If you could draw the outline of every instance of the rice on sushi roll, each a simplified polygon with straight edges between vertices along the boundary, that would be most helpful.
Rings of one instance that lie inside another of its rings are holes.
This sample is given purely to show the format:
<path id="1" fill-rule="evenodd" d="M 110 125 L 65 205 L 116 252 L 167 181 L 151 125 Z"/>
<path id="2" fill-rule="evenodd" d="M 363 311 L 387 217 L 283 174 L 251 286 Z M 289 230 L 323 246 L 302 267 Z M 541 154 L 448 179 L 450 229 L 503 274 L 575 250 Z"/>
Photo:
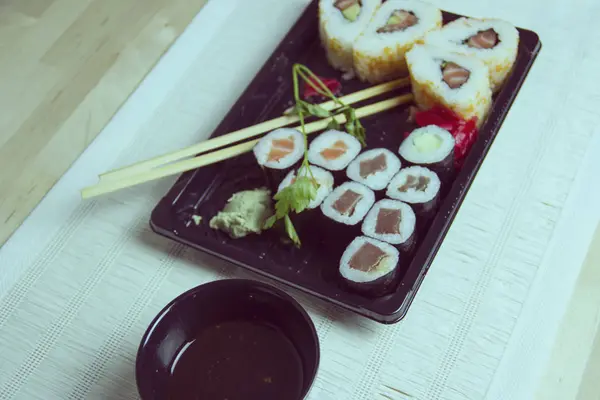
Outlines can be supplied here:
<path id="1" fill-rule="evenodd" d="M 372 190 L 362 184 L 354 182 L 346 182 L 333 190 L 324 200 L 321 205 L 321 209 L 326 218 L 345 225 L 354 226 L 361 222 L 375 202 L 375 196 Z"/>
<path id="2" fill-rule="evenodd" d="M 390 288 L 398 275 L 400 256 L 399 251 L 390 244 L 371 238 L 363 236 L 358 236 L 346 248 L 340 260 L 339 269 L 340 274 L 347 286 L 351 289 L 364 294 L 375 296 L 385 294 Z"/>
<path id="3" fill-rule="evenodd" d="M 258 164 L 265 168 L 276 169 L 286 169 L 291 167 L 299 161 L 303 157 L 305 149 L 305 142 L 304 137 L 301 132 L 295 129 L 286 128 L 283 128 L 272 131 L 260 139 L 258 143 L 254 146 L 253 151 Z"/>
<path id="4" fill-rule="evenodd" d="M 416 214 L 427 218 L 432 216 L 438 204 L 440 194 L 441 182 L 437 174 L 429 169 L 421 166 L 412 166 L 401 170 L 392 180 L 389 185 L 386 193 L 388 197 L 407 203 L 412 205 Z"/>
<path id="5" fill-rule="evenodd" d="M 362 227 L 362 233 L 367 236 L 373 238 L 389 243 L 396 246 L 402 251 L 406 253 L 410 252 L 413 248 L 416 242 L 415 236 L 416 216 L 411 207 L 407 204 L 400 201 L 388 199 L 384 199 L 377 202 L 368 213 L 363 222 Z"/>
<path id="6" fill-rule="evenodd" d="M 484 62 L 489 68 L 491 86 L 493 92 L 497 92 L 502 86 L 513 67 L 517 57 L 519 42 L 519 32 L 514 26 L 507 22 L 495 19 L 460 18 L 445 25 L 441 30 L 432 32 L 425 37 L 425 43 L 444 47 L 455 52 L 467 55 L 475 56 Z"/>
<path id="7" fill-rule="evenodd" d="M 282 128 L 273 131 L 262 137 L 253 149 L 254 156 L 265 173 L 270 186 L 274 190 L 290 168 L 297 164 L 304 155 L 305 149 L 305 139 L 302 133 L 296 129 Z"/>
<path id="8" fill-rule="evenodd" d="M 366 151 L 361 154 L 350 163 L 346 171 L 348 178 L 352 180 L 363 184 L 373 190 L 381 190 L 385 189 L 392 178 L 401 168 L 401 162 L 395 154 L 384 148 L 378 148 Z"/>
<path id="9" fill-rule="evenodd" d="M 328 60 L 333 68 L 346 72 L 353 72 L 353 45 L 356 39 L 363 31 L 373 16 L 376 9 L 381 5 L 381 0 L 319 0 L 319 26 L 320 38 Z"/>
<path id="10" fill-rule="evenodd" d="M 427 33 L 442 26 L 442 11 L 430 4 L 416 0 L 388 0 L 377 11 L 374 17 L 354 45 L 353 55 L 355 71 L 360 79 L 372 83 L 378 83 L 400 77 L 407 76 L 408 72 L 405 55 L 415 44 L 423 39 Z"/>
<path id="11" fill-rule="evenodd" d="M 278 188 L 278 192 L 291 185 L 296 180 L 297 176 L 313 178 L 315 179 L 318 186 L 316 197 L 308 204 L 308 209 L 314 209 L 321 205 L 324 199 L 332 192 L 334 184 L 334 177 L 330 172 L 318 167 L 310 165 L 310 172 L 309 174 L 305 167 L 301 167 L 298 171 L 290 171 L 288 174 L 280 184 Z"/>
<path id="12" fill-rule="evenodd" d="M 436 105 L 441 105 L 453 111 L 463 119 L 468 120 L 476 118 L 478 127 L 482 124 L 490 109 L 492 102 L 492 92 L 489 79 L 489 69 L 482 61 L 475 57 L 459 54 L 445 48 L 429 45 L 416 45 L 407 53 L 406 57 L 411 79 L 412 89 L 416 104 L 422 109 L 429 109 Z"/>
<path id="13" fill-rule="evenodd" d="M 335 130 L 329 130 L 314 138 L 310 144 L 308 152 L 308 158 L 310 163 L 321 167 L 331 171 L 340 171 L 345 169 L 351 161 L 355 159 L 362 149 L 360 142 L 353 136 L 347 133 Z"/>
<path id="14" fill-rule="evenodd" d="M 415 130 L 403 141 L 399 148 L 399 153 L 402 159 L 413 165 L 424 165 L 435 171 L 439 175 L 445 176 L 450 175 L 453 170 L 454 162 L 454 156 L 455 138 L 446 130 L 435 125 L 429 125 Z"/>

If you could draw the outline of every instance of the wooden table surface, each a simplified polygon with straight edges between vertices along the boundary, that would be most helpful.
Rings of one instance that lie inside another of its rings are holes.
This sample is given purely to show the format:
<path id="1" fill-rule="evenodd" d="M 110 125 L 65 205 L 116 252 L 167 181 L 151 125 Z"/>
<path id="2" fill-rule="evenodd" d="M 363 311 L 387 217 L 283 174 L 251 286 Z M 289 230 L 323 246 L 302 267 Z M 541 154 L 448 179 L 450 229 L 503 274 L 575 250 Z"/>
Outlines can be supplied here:
<path id="1" fill-rule="evenodd" d="M 0 0 L 0 137 L 0 246 L 11 235 L 48 191 L 96 136 L 207 1 L 203 0 Z"/>
<path id="2" fill-rule="evenodd" d="M 96 136 L 197 13 L 208 0 L 0 0 L 0 94 L 0 182 L 0 245 L 6 241 L 72 163 Z M 597 232 L 557 339 L 550 363 L 540 389 L 540 399 L 563 399 L 596 400 L 600 399 L 600 295 L 600 227 Z"/>

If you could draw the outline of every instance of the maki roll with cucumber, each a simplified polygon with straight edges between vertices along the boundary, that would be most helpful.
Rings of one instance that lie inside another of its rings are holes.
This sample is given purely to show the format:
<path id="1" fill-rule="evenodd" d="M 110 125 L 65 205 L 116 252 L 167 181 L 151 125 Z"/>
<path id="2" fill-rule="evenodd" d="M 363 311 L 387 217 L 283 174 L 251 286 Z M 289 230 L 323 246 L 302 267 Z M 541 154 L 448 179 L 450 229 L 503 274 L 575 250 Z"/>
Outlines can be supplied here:
<path id="1" fill-rule="evenodd" d="M 430 125 L 415 130 L 408 135 L 399 147 L 399 153 L 402 159 L 410 164 L 426 166 L 434 171 L 439 175 L 441 179 L 449 178 L 453 171 L 454 167 L 454 157 L 455 139 L 448 131 L 435 125 Z"/>
<path id="2" fill-rule="evenodd" d="M 359 236 L 350 243 L 345 250 L 341 258 L 339 266 L 339 272 L 346 285 L 353 290 L 368 295 L 375 296 L 382 295 L 389 291 L 395 282 L 398 275 L 398 269 L 400 258 L 399 251 L 390 244 L 371 238 L 363 236 Z"/>
<path id="3" fill-rule="evenodd" d="M 361 154 L 349 164 L 346 172 L 349 179 L 363 184 L 373 190 L 381 190 L 385 189 L 392 178 L 401 168 L 401 163 L 397 156 L 390 151 L 384 148 L 379 148 L 366 151 Z"/>

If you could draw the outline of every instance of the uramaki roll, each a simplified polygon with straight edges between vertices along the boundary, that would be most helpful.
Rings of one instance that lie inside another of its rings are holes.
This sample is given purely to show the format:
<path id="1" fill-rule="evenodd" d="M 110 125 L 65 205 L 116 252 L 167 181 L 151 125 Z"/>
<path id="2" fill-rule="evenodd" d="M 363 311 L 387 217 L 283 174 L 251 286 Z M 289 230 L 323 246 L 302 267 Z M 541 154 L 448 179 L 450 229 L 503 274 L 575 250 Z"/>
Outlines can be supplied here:
<path id="1" fill-rule="evenodd" d="M 416 0 L 388 0 L 377 11 L 374 17 L 354 45 L 353 57 L 356 73 L 361 80 L 376 83 L 381 82 L 408 75 L 405 54 L 430 31 L 440 28 L 442 24 L 442 15 L 441 10 L 427 3 Z"/>
<path id="2" fill-rule="evenodd" d="M 444 47 L 452 51 L 463 54 L 475 56 L 483 61 L 489 67 L 490 79 L 493 91 L 497 92 L 502 86 L 513 67 L 517 56 L 519 43 L 519 32 L 514 26 L 507 22 L 496 19 L 484 19 L 460 18 L 444 26 L 441 30 L 432 32 L 425 37 L 425 43 Z"/>
<path id="3" fill-rule="evenodd" d="M 326 53 L 329 63 L 335 68 L 344 72 L 353 72 L 353 61 L 352 57 L 353 45 L 356 39 L 359 35 L 366 27 L 381 3 L 381 0 L 319 0 L 319 29 L 321 41 Z"/>
<path id="4" fill-rule="evenodd" d="M 489 79 L 489 68 L 478 58 L 457 53 L 442 47 L 430 45 L 417 45 L 407 53 L 406 58 L 410 74 L 413 94 L 417 105 L 422 109 L 429 109 L 436 105 L 441 105 L 453 111 L 463 119 L 468 120 L 476 117 L 478 127 L 482 124 L 492 104 L 492 92 Z"/>

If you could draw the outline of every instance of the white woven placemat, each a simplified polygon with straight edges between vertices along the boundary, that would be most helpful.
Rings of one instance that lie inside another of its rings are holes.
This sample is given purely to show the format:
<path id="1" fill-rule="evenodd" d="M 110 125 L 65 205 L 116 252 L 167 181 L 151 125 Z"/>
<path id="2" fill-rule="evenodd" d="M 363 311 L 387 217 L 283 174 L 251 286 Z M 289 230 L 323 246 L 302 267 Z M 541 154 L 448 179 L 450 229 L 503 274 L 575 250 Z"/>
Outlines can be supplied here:
<path id="1" fill-rule="evenodd" d="M 157 311 L 178 294 L 201 283 L 225 277 L 249 275 L 222 262 L 162 239 L 149 230 L 148 221 L 152 208 L 173 182 L 173 178 L 134 188 L 95 200 L 80 202 L 78 189 L 93 182 L 99 172 L 191 144 L 209 135 L 304 8 L 308 0 L 211 0 L 128 102 L 0 252 L 0 399 L 75 399 L 92 398 L 131 399 L 137 397 L 134 376 L 135 353 L 142 334 Z M 580 77 L 594 78 L 600 53 L 590 45 L 600 5 L 591 0 L 581 0 L 576 7 L 566 2 L 509 0 L 505 2 L 460 0 L 452 3 L 452 11 L 473 15 L 500 17 L 539 33 L 545 46 L 464 203 L 405 321 L 392 326 L 383 326 L 294 292 L 313 317 L 322 345 L 321 367 L 310 399 L 480 399 L 486 396 L 548 247 L 574 179 L 600 119 L 594 107 L 600 103 L 595 87 Z M 439 7 L 450 7 L 437 0 Z"/>

